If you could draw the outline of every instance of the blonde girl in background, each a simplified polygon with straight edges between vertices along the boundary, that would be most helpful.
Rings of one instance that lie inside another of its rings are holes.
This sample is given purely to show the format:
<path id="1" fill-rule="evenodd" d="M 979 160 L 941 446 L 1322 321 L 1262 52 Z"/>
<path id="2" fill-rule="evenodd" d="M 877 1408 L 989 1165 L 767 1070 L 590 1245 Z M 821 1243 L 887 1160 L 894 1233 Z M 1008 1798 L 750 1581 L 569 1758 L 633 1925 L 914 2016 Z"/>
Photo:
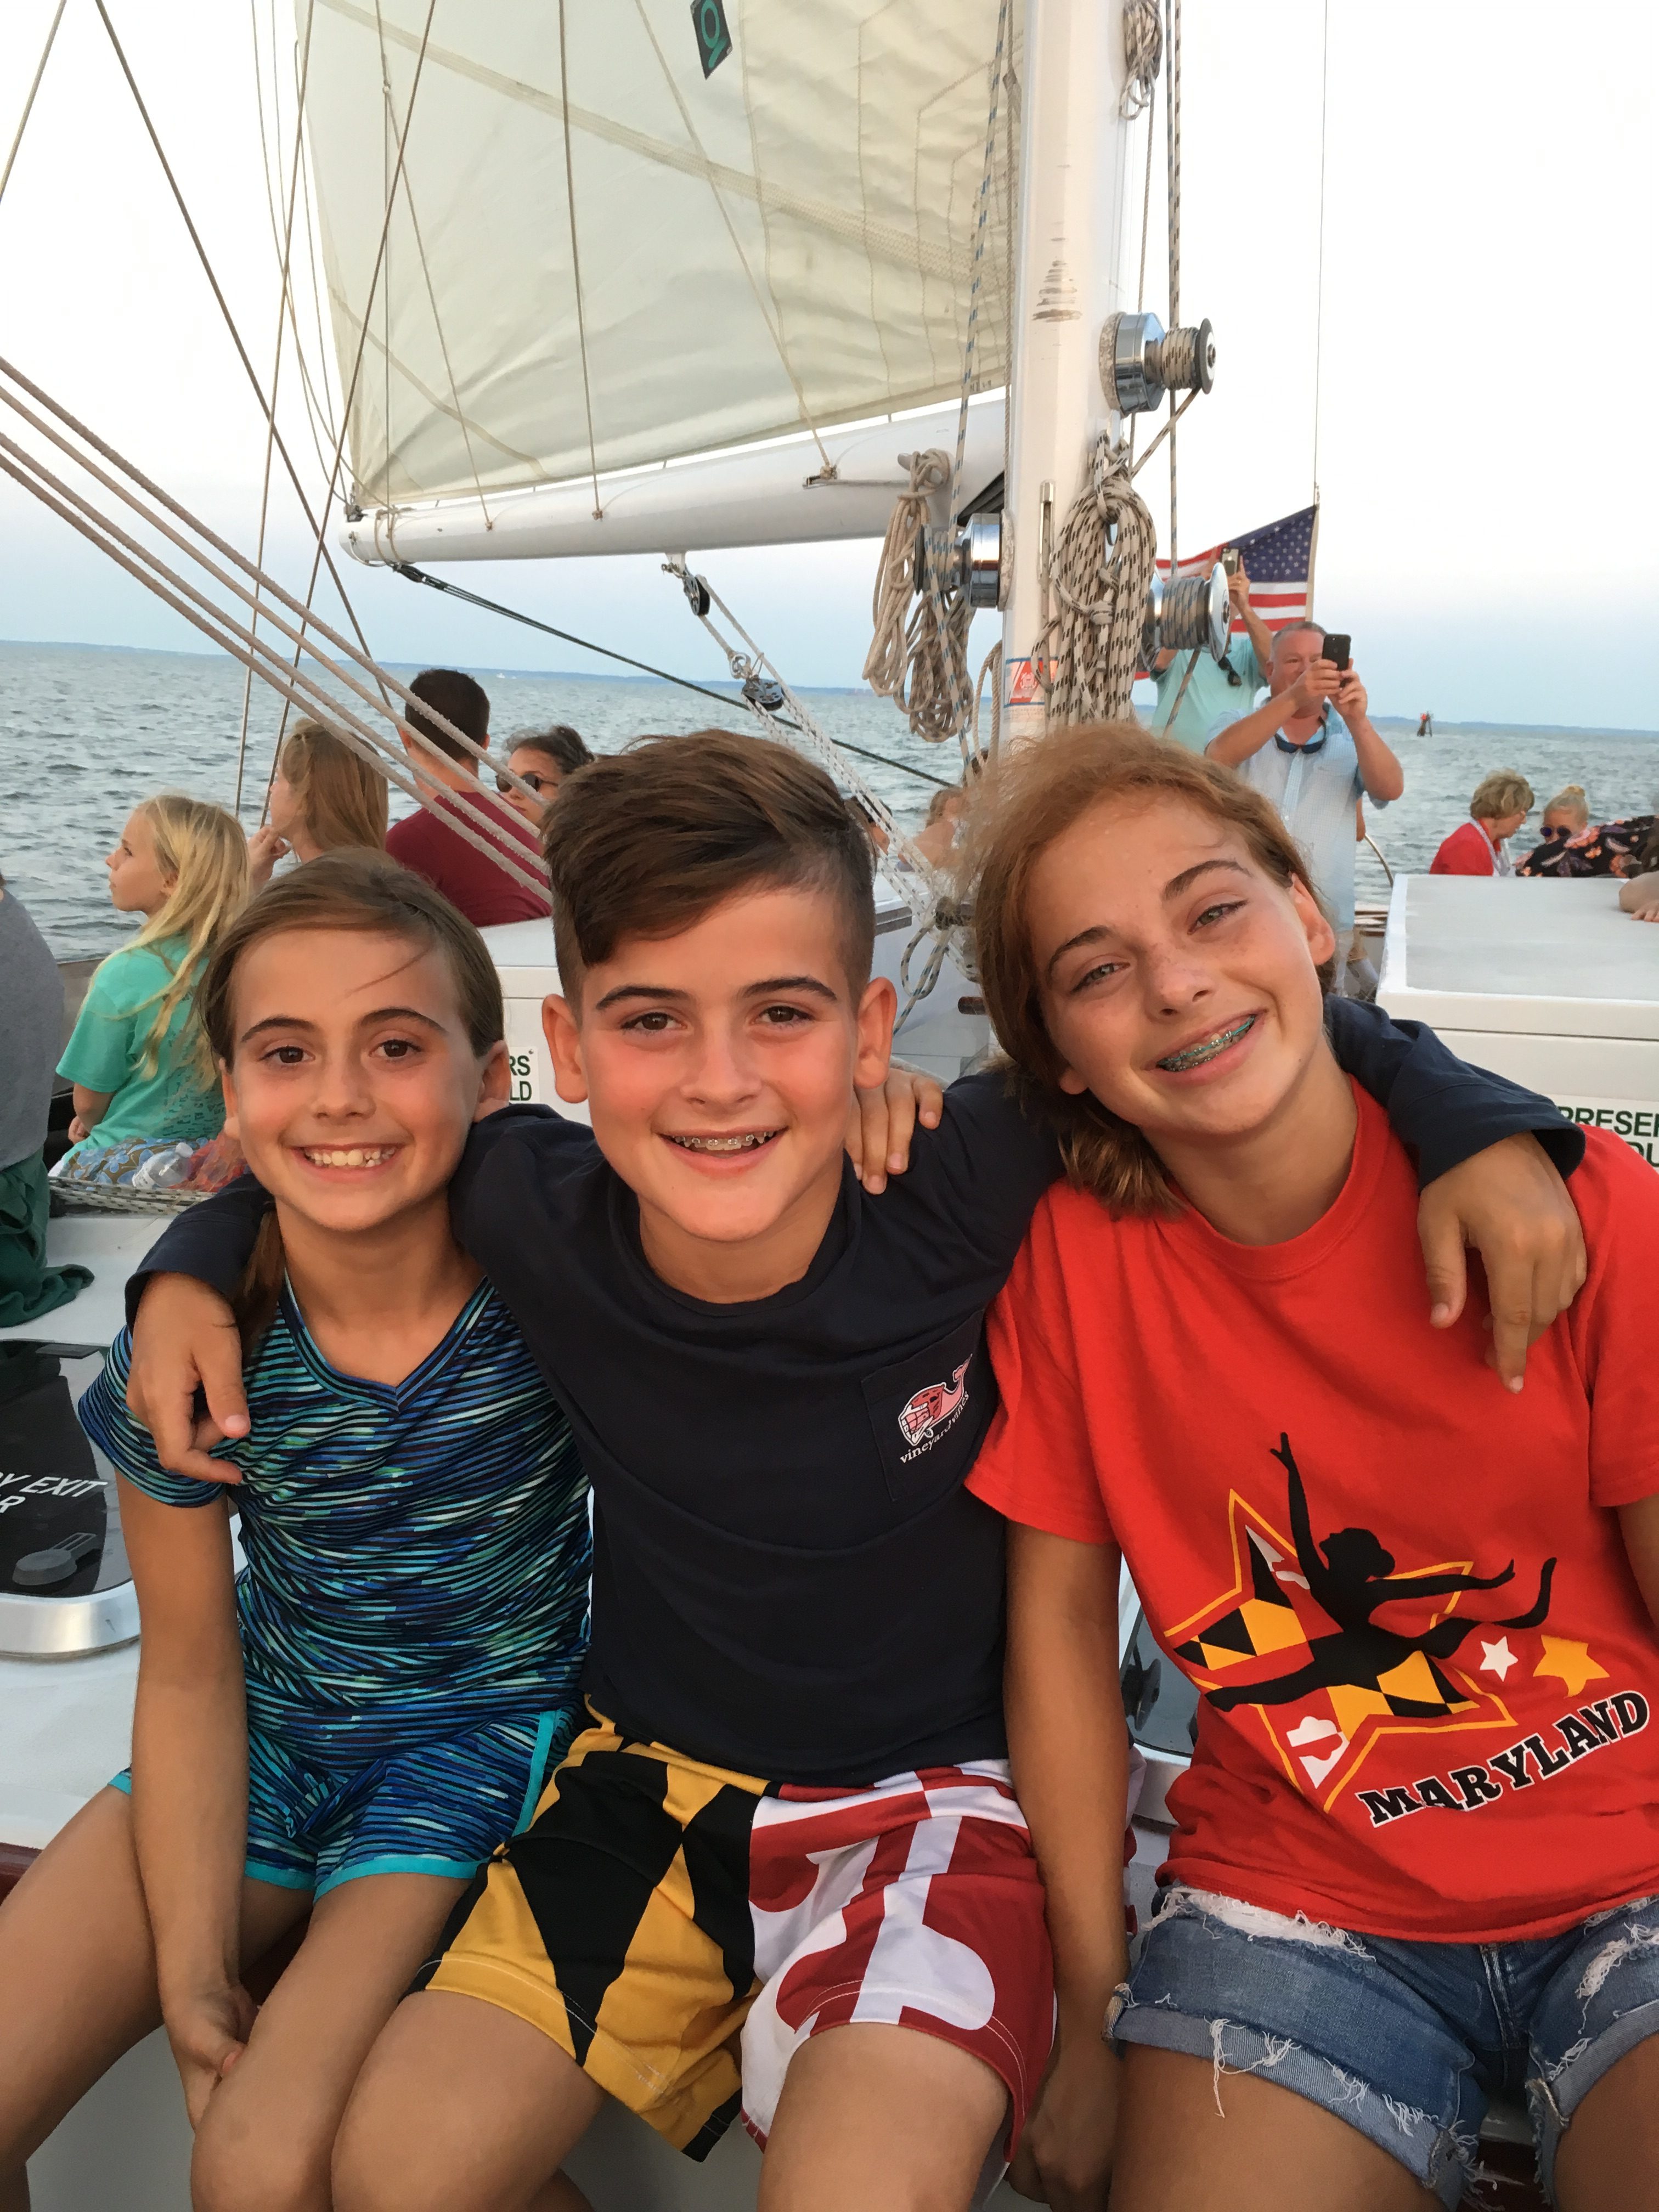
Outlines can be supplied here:
<path id="1" fill-rule="evenodd" d="M 107 860 L 111 901 L 118 911 L 145 916 L 137 935 L 104 961 L 94 973 L 58 1072 L 73 1085 L 72 1145 L 64 1164 L 85 1161 L 91 1153 L 128 1141 L 207 1141 L 221 1129 L 223 1115 L 218 1081 L 196 1012 L 196 988 L 216 939 L 245 902 L 248 891 L 248 851 L 240 825 L 223 808 L 173 793 L 145 800 L 133 811 Z"/>
<path id="2" fill-rule="evenodd" d="M 1547 842 L 1569 840 L 1582 835 L 1589 826 L 1590 815 L 1585 787 L 1571 782 L 1556 793 L 1544 806 L 1540 833 Z"/>
<path id="3" fill-rule="evenodd" d="M 268 798 L 266 823 L 248 838 L 248 856 L 252 888 L 257 890 L 268 882 L 276 861 L 290 854 L 302 864 L 325 853 L 346 848 L 384 850 L 388 824 L 388 804 L 386 781 L 362 758 L 320 723 L 305 720 L 295 726 L 283 744 Z"/>

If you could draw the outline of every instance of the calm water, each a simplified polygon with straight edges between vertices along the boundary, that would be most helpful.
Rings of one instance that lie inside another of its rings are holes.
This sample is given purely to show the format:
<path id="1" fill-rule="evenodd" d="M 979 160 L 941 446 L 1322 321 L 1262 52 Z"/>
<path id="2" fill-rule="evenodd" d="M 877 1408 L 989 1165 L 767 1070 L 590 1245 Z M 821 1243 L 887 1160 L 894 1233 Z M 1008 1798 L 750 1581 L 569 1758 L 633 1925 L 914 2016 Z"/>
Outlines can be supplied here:
<path id="1" fill-rule="evenodd" d="M 107 906 L 102 858 L 136 801 L 168 787 L 229 804 L 235 790 L 242 670 L 225 657 L 0 643 L 0 867 L 60 957 L 99 956 L 118 944 L 130 926 Z M 1514 766 L 1530 780 L 1541 802 L 1568 780 L 1585 785 L 1595 819 L 1652 810 L 1659 795 L 1659 733 L 1449 726 L 1419 743 L 1413 724 L 1379 723 L 1407 768 L 1406 797 L 1371 817 L 1373 833 L 1396 868 L 1425 868 L 1440 839 L 1466 815 L 1468 795 L 1487 769 Z M 723 718 L 709 701 L 653 682 L 481 670 L 476 672 L 491 696 L 495 737 L 554 720 L 574 724 L 597 750 L 614 750 L 639 732 L 696 729 L 714 718 L 746 726 L 741 708 Z M 916 742 L 891 704 L 854 691 L 802 694 L 830 736 L 949 776 L 957 753 Z M 243 819 L 256 821 L 281 709 L 274 695 L 256 685 L 251 719 Z M 930 787 L 896 769 L 863 763 L 873 786 L 913 823 L 921 821 Z M 1382 881 L 1375 866 L 1362 870 L 1362 896 Z M 393 815 L 408 811 L 409 801 L 393 792 Z"/>

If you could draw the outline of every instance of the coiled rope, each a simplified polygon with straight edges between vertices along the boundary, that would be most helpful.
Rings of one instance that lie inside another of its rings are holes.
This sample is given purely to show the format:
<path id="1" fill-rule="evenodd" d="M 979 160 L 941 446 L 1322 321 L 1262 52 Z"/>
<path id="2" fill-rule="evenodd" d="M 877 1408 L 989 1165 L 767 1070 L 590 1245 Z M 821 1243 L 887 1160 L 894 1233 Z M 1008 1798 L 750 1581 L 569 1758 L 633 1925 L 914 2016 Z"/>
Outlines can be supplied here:
<path id="1" fill-rule="evenodd" d="M 1051 727 L 1117 718 L 1128 714 L 1146 604 L 1155 569 L 1156 533 L 1151 514 L 1132 485 L 1125 447 L 1112 447 L 1103 436 L 1095 449 L 1089 483 L 1067 512 L 1052 557 L 1050 580 L 1056 607 L 1034 651 L 1034 665 L 1048 668 L 1048 719 Z"/>
<path id="2" fill-rule="evenodd" d="M 1120 104 L 1120 114 L 1126 119 L 1135 119 L 1151 106 L 1164 47 L 1158 0 L 1124 0 L 1122 14 L 1127 80 Z"/>

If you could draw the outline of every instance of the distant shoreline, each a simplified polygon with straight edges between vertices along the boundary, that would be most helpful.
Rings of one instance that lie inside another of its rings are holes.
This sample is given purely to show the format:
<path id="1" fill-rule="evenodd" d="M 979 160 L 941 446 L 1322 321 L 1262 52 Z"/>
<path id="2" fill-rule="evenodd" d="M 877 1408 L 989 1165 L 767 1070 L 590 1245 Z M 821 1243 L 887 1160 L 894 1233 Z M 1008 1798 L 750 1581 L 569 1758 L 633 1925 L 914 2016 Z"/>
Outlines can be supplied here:
<path id="1" fill-rule="evenodd" d="M 1435 734 L 1481 735 L 1492 732 L 1536 737 L 1659 738 L 1659 729 L 1631 726 L 1534 724 L 1507 720 L 1462 720 L 1435 717 Z M 222 653 L 73 641 L 0 639 L 0 651 L 63 651 L 197 661 L 216 665 L 230 657 Z M 544 680 L 634 684 L 671 690 L 679 688 L 665 678 L 605 671 L 522 667 L 492 662 L 465 664 L 469 672 L 486 679 L 491 675 Z M 866 696 L 862 686 L 801 684 L 794 688 L 811 696 L 850 697 Z M 1414 734 L 1419 715 L 1377 714 L 1373 718 L 1379 726 Z M 741 702 L 741 691 L 727 679 L 698 678 L 704 689 L 728 693 L 735 704 Z M 423 663 L 388 660 L 383 665 L 393 671 L 418 671 Z"/>

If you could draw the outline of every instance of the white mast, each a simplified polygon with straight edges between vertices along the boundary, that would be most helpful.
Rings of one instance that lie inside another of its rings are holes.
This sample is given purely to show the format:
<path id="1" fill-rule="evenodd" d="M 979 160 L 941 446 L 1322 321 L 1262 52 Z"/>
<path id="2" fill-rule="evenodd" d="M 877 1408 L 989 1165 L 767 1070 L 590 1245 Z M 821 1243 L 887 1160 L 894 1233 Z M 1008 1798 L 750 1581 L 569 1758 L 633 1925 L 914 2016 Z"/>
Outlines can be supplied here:
<path id="1" fill-rule="evenodd" d="M 1101 331 L 1109 315 L 1135 305 L 1127 290 L 1130 125 L 1120 113 L 1127 69 L 1121 0 L 1027 0 L 1007 483 L 1005 489 L 1004 734 L 1013 743 L 1042 733 L 1046 718 L 1042 690 L 1032 686 L 1030 659 L 1048 616 L 1043 585 L 1044 552 L 1080 487 L 1098 437 L 1121 425 L 1103 395 L 1097 363 Z"/>

